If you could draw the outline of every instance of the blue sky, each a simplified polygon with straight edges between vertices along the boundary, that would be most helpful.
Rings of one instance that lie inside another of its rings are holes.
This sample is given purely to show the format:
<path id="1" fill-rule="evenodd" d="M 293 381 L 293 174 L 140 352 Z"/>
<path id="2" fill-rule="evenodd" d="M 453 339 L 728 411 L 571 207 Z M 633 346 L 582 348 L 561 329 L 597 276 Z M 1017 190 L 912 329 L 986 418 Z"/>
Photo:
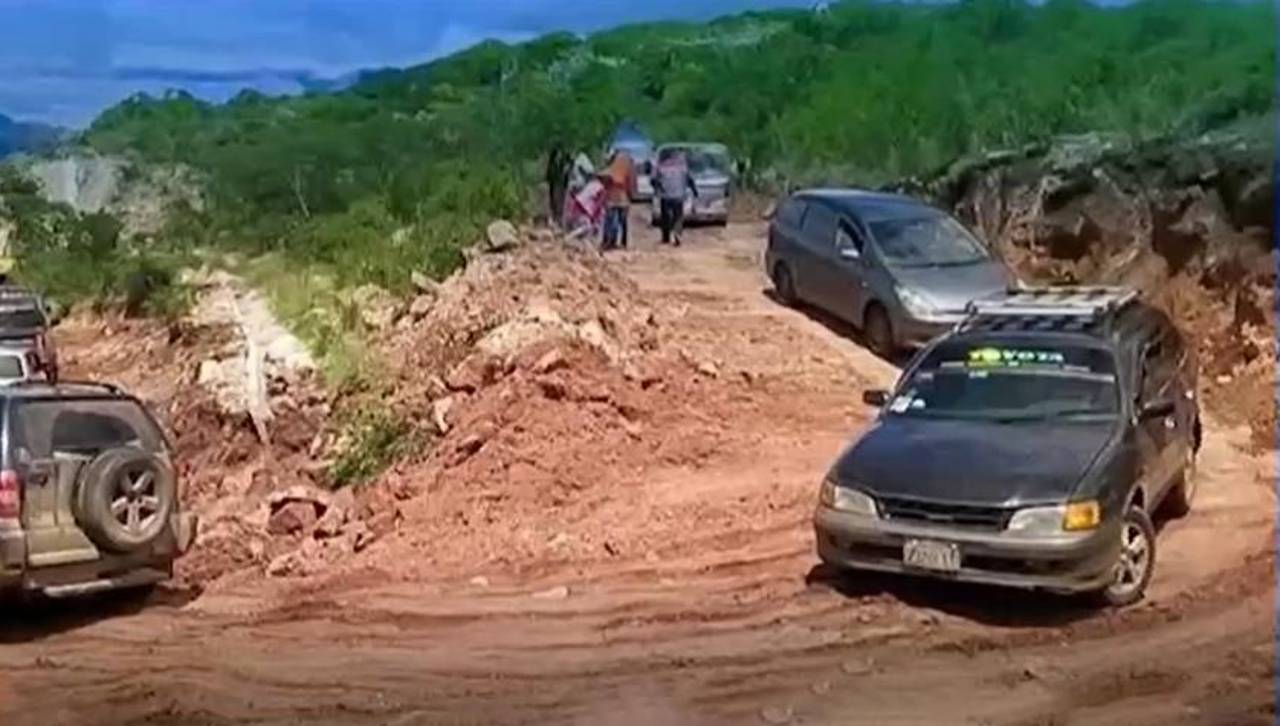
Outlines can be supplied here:
<path id="1" fill-rule="evenodd" d="M 0 0 L 0 112 L 15 118 L 78 126 L 88 123 L 99 111 L 137 91 L 156 93 L 179 86 L 208 99 L 223 100 L 246 86 L 274 94 L 296 90 L 299 73 L 330 79 L 361 68 L 410 65 L 454 51 L 489 37 L 515 41 L 562 29 L 583 32 L 639 20 L 705 18 L 748 9 L 812 4 L 812 0 L 598 0 L 575 3 L 568 0 Z"/>

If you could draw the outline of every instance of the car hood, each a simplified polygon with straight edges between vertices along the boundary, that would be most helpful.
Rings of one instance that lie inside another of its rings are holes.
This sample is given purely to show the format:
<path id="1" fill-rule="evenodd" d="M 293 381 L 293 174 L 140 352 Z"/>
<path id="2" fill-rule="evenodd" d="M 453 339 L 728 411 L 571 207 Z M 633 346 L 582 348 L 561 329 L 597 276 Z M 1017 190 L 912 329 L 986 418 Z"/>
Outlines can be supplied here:
<path id="1" fill-rule="evenodd" d="M 843 485 L 859 487 L 874 495 L 984 506 L 1012 506 L 1061 501 L 1072 492 L 1114 434 L 1115 422 L 1047 421 L 1008 423 L 932 419 L 892 416 L 882 419 L 862 437 L 844 451 L 833 472 Z"/>
<path id="2" fill-rule="evenodd" d="M 1006 268 L 995 260 L 970 265 L 927 267 L 892 267 L 896 283 L 921 295 L 934 304 L 938 310 L 950 312 L 963 312 L 970 301 L 1004 292 L 1012 280 Z"/>

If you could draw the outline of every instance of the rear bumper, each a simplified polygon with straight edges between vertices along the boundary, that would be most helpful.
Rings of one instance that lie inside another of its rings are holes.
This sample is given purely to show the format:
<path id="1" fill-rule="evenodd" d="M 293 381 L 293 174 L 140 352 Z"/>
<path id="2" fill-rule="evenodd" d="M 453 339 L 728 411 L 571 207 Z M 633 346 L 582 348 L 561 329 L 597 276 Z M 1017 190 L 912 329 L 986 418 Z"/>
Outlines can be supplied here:
<path id="1" fill-rule="evenodd" d="M 819 506 L 813 518 L 818 556 L 824 562 L 841 567 L 926 576 L 940 579 L 1064 593 L 1074 593 L 1100 589 L 1110 583 L 1119 548 L 1118 525 L 1111 523 L 1090 534 L 1037 539 L 1011 537 L 1004 534 L 890 521 L 837 511 Z M 938 573 L 914 568 L 903 564 L 903 545 L 908 538 L 955 543 L 961 552 L 961 568 L 956 573 Z"/>

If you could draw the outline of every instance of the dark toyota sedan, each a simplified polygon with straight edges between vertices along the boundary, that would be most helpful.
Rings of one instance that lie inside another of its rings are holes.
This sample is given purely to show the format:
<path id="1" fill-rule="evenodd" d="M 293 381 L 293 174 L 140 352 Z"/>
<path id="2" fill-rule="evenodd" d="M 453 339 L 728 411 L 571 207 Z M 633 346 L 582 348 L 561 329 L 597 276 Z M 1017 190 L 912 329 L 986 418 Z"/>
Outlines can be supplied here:
<path id="1" fill-rule="evenodd" d="M 961 321 L 968 302 L 1003 292 L 1013 279 L 1005 266 L 964 226 L 944 212 L 906 196 L 850 189 L 818 189 L 798 192 L 780 205 L 771 222 L 765 259 L 766 268 L 778 296 L 787 304 L 804 303 L 821 309 L 861 329 L 872 351 L 887 357 L 904 348 L 920 348 Z"/>
<path id="2" fill-rule="evenodd" d="M 1011 293 L 1005 301 L 976 308 L 967 322 L 920 353 L 892 392 L 868 392 L 867 402 L 884 407 L 875 424 L 840 456 L 824 481 L 814 520 L 819 557 L 832 566 L 920 574 L 943 578 L 1069 593 L 1092 593 L 1109 605 L 1126 605 L 1141 599 L 1154 570 L 1156 538 L 1151 518 L 1158 506 L 1178 515 L 1190 511 L 1200 434 L 1194 357 L 1166 316 L 1122 290 L 1069 288 Z"/>

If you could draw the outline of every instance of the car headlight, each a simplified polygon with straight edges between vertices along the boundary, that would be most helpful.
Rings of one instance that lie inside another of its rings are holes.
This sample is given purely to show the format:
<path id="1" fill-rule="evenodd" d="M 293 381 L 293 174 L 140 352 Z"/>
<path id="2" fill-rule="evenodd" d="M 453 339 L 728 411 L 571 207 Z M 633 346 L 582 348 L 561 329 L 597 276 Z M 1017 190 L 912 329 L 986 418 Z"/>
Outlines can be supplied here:
<path id="1" fill-rule="evenodd" d="M 826 507 L 839 511 L 873 517 L 878 517 L 878 511 L 874 500 L 869 496 L 857 490 L 842 486 L 836 483 L 832 477 L 828 476 L 823 482 L 820 491 L 820 501 Z"/>
<path id="2" fill-rule="evenodd" d="M 1061 505 L 1020 509 L 1011 517 L 1006 529 L 1009 533 L 1024 535 L 1048 535 L 1093 530 L 1101 524 L 1101 512 L 1098 502 L 1091 500 Z"/>
<path id="3" fill-rule="evenodd" d="M 918 317 L 926 317 L 936 314 L 936 309 L 932 303 L 922 295 L 908 288 L 898 286 L 896 289 L 897 297 L 909 314 Z"/>

